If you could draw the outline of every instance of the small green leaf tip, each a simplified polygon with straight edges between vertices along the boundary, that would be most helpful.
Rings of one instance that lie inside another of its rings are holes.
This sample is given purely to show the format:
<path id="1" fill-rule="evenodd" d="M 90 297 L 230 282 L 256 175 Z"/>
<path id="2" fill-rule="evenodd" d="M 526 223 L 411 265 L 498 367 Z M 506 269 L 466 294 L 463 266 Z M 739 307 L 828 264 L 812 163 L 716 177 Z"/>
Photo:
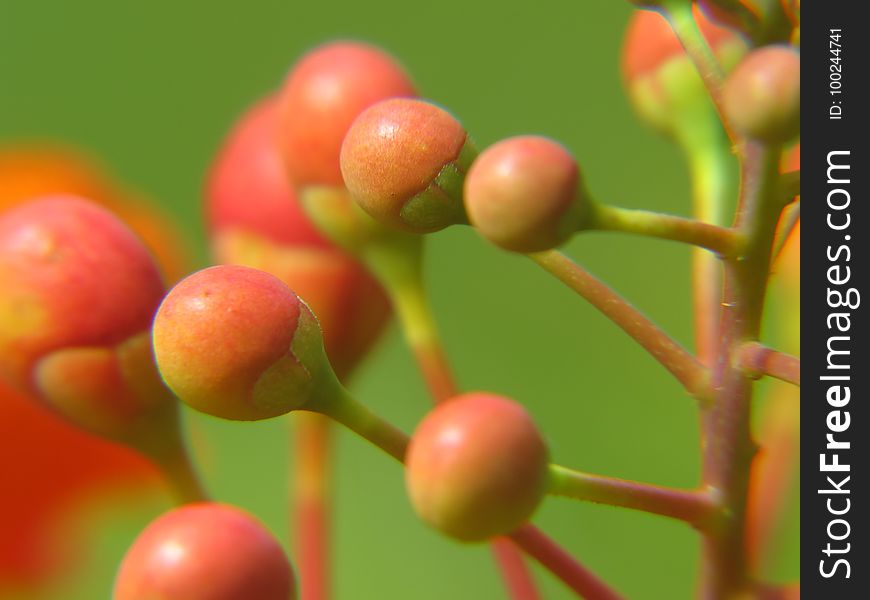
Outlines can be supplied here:
<path id="1" fill-rule="evenodd" d="M 749 137 L 770 143 L 783 143 L 798 135 L 800 127 L 800 52 L 795 48 L 784 45 L 770 45 L 753 51 L 738 65 L 726 81 L 723 91 L 723 101 L 725 113 L 736 130 Z"/>
<path id="2" fill-rule="evenodd" d="M 406 457 L 406 485 L 414 510 L 424 522 L 447 535 L 464 542 L 478 542 L 510 533 L 529 520 L 545 495 L 549 481 L 547 448 L 529 414 L 515 401 L 489 393 L 466 393 L 440 404 L 425 417 L 412 437 Z"/>
<path id="3" fill-rule="evenodd" d="M 454 224 L 467 222 L 462 199 L 462 191 L 465 175 L 477 153 L 460 123 L 446 111 L 429 102 L 406 98 L 397 98 L 378 103 L 367 109 L 356 119 L 345 137 L 341 152 L 341 169 L 345 184 L 356 202 L 376 220 L 393 227 L 416 233 L 433 232 Z"/>
<path id="4" fill-rule="evenodd" d="M 161 374 L 168 385 L 185 403 L 202 412 L 230 420 L 257 420 L 278 416 L 296 409 L 315 407 L 321 377 L 331 370 L 325 355 L 319 324 L 307 306 L 282 281 L 267 273 L 245 267 L 223 265 L 202 270 L 183 280 L 170 291 L 158 310 L 153 327 L 154 351 Z"/>
<path id="5" fill-rule="evenodd" d="M 465 202 L 471 224 L 489 241 L 505 249 L 517 252 L 535 252 L 550 249 L 563 243 L 582 227 L 589 211 L 589 201 L 583 188 L 579 169 L 573 157 L 563 146 L 547 138 L 535 136 L 521 136 L 503 140 L 486 149 L 471 167 L 465 185 Z"/>

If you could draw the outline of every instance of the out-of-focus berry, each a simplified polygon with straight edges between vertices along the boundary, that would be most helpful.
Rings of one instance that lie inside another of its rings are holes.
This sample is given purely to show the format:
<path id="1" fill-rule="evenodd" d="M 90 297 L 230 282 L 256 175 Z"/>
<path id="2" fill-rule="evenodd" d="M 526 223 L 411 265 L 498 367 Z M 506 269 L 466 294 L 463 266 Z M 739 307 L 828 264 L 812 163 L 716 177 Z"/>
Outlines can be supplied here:
<path id="1" fill-rule="evenodd" d="M 116 579 L 113 600 L 294 600 L 296 596 L 293 570 L 280 544 L 264 526 L 249 514 L 235 507 L 213 503 L 201 503 L 183 506 L 164 514 L 150 523 L 137 538 L 124 557 Z"/>

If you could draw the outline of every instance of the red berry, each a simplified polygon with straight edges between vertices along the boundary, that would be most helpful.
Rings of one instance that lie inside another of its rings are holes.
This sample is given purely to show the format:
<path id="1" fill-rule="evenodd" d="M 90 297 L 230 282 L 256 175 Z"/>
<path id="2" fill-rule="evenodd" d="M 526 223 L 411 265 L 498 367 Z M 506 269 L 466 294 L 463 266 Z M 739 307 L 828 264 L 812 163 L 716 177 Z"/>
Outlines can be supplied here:
<path id="1" fill-rule="evenodd" d="M 381 287 L 362 265 L 323 237 L 305 214 L 295 189 L 284 170 L 276 142 L 278 115 L 277 97 L 260 101 L 241 117 L 226 140 L 211 170 L 206 190 L 206 210 L 210 223 L 212 252 L 218 263 L 242 265 L 269 272 L 279 278 L 303 298 L 317 315 L 322 328 L 327 352 L 337 373 L 345 377 L 368 352 L 385 326 L 390 313 L 390 305 Z"/>
<path id="2" fill-rule="evenodd" d="M 439 405 L 420 423 L 412 438 L 406 457 L 406 482 L 413 508 L 424 522 L 450 536 L 465 542 L 481 541 L 511 532 L 530 518 L 545 494 L 548 482 L 548 450 L 531 418 L 521 405 L 504 397 L 483 393 L 467 393 Z"/>
<path id="3" fill-rule="evenodd" d="M 145 528 L 125 555 L 116 579 L 113 598 L 119 600 L 291 600 L 296 598 L 294 573 L 280 544 L 264 526 L 244 511 L 227 505 L 211 503 L 201 503 L 184 506 L 160 516 Z"/>
<path id="4" fill-rule="evenodd" d="M 202 270 L 184 279 L 171 290 L 159 308 L 153 324 L 154 351 L 160 371 L 165 381 L 181 400 L 200 411 L 223 418 L 237 420 L 256 420 L 278 416 L 300 407 L 309 401 L 315 381 L 325 362 L 319 325 L 307 306 L 282 282 L 270 274 L 245 267 L 223 265 Z"/>
<path id="5" fill-rule="evenodd" d="M 386 98 L 416 95 L 414 87 L 406 73 L 391 56 L 372 46 L 356 42 L 335 42 L 316 48 L 307 54 L 293 67 L 280 95 L 279 143 L 287 170 L 295 184 L 301 188 L 310 185 L 341 186 L 342 181 L 339 163 L 340 148 L 346 132 L 356 117 L 367 107 Z"/>
<path id="6" fill-rule="evenodd" d="M 353 198 L 376 220 L 391 226 L 416 232 L 434 231 L 466 220 L 462 203 L 462 185 L 465 174 L 476 153 L 462 125 L 451 114 L 431 103 L 417 99 L 397 98 L 375 104 L 357 118 L 348 132 L 341 150 L 341 168 L 345 183 Z"/>
<path id="7" fill-rule="evenodd" d="M 22 388 L 30 389 L 35 363 L 51 353 L 63 349 L 87 347 L 112 348 L 149 329 L 151 320 L 164 291 L 160 275 L 152 257 L 131 231 L 109 212 L 85 200 L 70 196 L 53 196 L 27 203 L 11 209 L 0 217 L 0 373 Z"/>
<path id="8" fill-rule="evenodd" d="M 534 136 L 523 136 L 503 140 L 486 149 L 472 165 L 465 183 L 465 202 L 471 224 L 488 240 L 506 249 L 518 252 L 535 252 L 550 249 L 563 243 L 580 228 L 585 210 L 579 170 L 573 156 L 561 145 L 546 138 Z"/>
<path id="9" fill-rule="evenodd" d="M 297 196 L 296 190 L 285 171 L 277 146 L 278 104 L 276 97 L 268 97 L 251 107 L 233 127 L 211 169 L 206 187 L 206 210 L 209 227 L 212 235 L 229 230 L 239 230 L 253 232 L 272 242 L 296 246 L 327 248 L 332 247 L 307 218 Z"/>

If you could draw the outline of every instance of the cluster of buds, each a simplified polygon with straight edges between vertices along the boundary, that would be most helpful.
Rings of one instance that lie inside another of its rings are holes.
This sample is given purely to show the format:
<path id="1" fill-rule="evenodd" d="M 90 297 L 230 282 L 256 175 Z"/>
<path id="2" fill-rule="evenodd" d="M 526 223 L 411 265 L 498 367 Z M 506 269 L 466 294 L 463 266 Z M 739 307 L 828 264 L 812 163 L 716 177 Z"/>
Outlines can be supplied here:
<path id="1" fill-rule="evenodd" d="M 367 44 L 338 42 L 315 48 L 295 64 L 280 89 L 255 103 L 232 127 L 208 174 L 204 204 L 214 265 L 186 276 L 169 289 L 148 247 L 85 186 L 74 195 L 34 192 L 30 201 L 0 213 L 0 376 L 84 430 L 138 450 L 165 471 L 183 506 L 155 519 L 131 546 L 116 577 L 115 599 L 165 598 L 171 600 L 296 599 L 296 577 L 282 548 L 261 523 L 239 509 L 209 501 L 188 460 L 178 418 L 178 400 L 199 412 L 229 421 L 253 421 L 307 412 L 340 423 L 404 464 L 409 502 L 424 523 L 459 542 L 492 542 L 516 597 L 532 583 L 515 553 L 522 549 L 558 576 L 571 589 L 590 598 L 619 598 L 616 593 L 529 524 L 548 493 L 631 508 L 686 521 L 707 537 L 706 598 L 762 593 L 741 558 L 724 558 L 723 550 L 742 546 L 744 534 L 722 526 L 725 514 L 745 514 L 745 480 L 728 480 L 717 445 L 744 442 L 723 411 L 735 403 L 728 393 L 748 397 L 752 379 L 764 374 L 739 362 L 746 339 L 756 343 L 759 331 L 739 329 L 760 320 L 760 308 L 729 299 L 744 312 L 734 322 L 721 318 L 721 361 L 697 359 L 623 299 L 557 250 L 580 231 L 617 231 L 691 244 L 722 261 L 740 261 L 745 272 L 770 270 L 777 232 L 617 207 L 595 199 L 572 153 L 555 139 L 523 134 L 479 148 L 457 118 L 446 109 L 418 96 L 413 82 L 391 56 Z M 666 367 L 700 403 L 706 429 L 705 481 L 695 490 L 678 490 L 583 473 L 552 464 L 543 436 L 522 404 L 492 392 L 462 393 L 454 382 L 425 300 L 420 259 L 425 236 L 453 225 L 470 226 L 491 244 L 534 260 L 611 319 Z M 799 135 L 800 58 L 793 33 L 799 29 L 799 5 L 787 2 L 770 14 L 748 11 L 747 2 L 701 2 L 718 26 L 705 20 L 690 1 L 646 2 L 629 26 L 623 68 L 629 95 L 642 118 L 680 143 L 688 153 L 731 137 L 746 171 L 747 155 L 778 154 Z M 436 403 L 410 437 L 365 407 L 344 386 L 374 344 L 394 307 Z M 321 544 L 297 543 L 303 599 L 325 599 Z M 780 180 L 742 193 L 744 214 L 766 214 L 759 222 L 778 222 L 768 214 L 794 201 L 753 196 L 788 187 Z M 293 460 L 318 465 L 308 477 L 325 478 L 317 444 L 297 447 Z M 326 440 L 321 421 L 302 421 L 306 435 Z M 696 311 L 708 321 L 720 316 L 701 302 Z M 712 200 L 701 192 L 696 212 L 702 215 Z M 713 271 L 699 271 L 699 285 L 710 284 Z M 728 387 L 710 384 L 715 377 L 735 382 Z M 746 183 L 780 174 L 762 173 Z M 779 234 L 788 239 L 785 216 Z M 791 370 L 772 374 L 788 380 Z"/>

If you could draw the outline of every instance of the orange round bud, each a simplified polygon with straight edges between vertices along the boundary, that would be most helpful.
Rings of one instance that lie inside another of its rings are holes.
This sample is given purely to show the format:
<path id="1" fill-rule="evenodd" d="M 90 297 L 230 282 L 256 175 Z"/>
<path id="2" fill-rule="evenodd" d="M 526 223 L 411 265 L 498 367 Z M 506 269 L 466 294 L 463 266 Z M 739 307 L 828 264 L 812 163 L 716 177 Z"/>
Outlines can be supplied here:
<path id="1" fill-rule="evenodd" d="M 326 239 L 306 216 L 295 190 L 284 170 L 275 140 L 278 116 L 277 98 L 271 97 L 257 103 L 240 118 L 226 140 L 211 170 L 206 189 L 206 209 L 211 231 L 212 252 L 218 263 L 243 265 L 271 273 L 280 279 L 303 298 L 317 315 L 322 328 L 327 353 L 337 373 L 343 377 L 350 373 L 370 349 L 381 333 L 390 315 L 390 304 L 381 287 L 362 265 Z"/>
<path id="2" fill-rule="evenodd" d="M 282 282 L 270 274 L 246 267 L 225 265 L 204 269 L 184 279 L 171 290 L 159 308 L 153 324 L 153 343 L 158 366 L 165 381 L 181 400 L 201 412 L 231 420 L 255 420 L 274 417 L 302 407 L 311 400 L 319 372 L 328 367 L 323 351 L 320 329 L 316 319 L 305 304 Z"/>
<path id="3" fill-rule="evenodd" d="M 530 518 L 545 495 L 548 482 L 548 450 L 531 418 L 521 405 L 504 397 L 483 393 L 468 393 L 439 404 L 420 424 L 412 437 L 406 457 L 406 482 L 412 505 L 420 518 L 429 525 L 452 537 L 465 542 L 483 541 L 515 530 Z"/>
<path id="4" fill-rule="evenodd" d="M 108 209 L 116 215 L 139 236 L 155 257 L 168 281 L 175 281 L 187 272 L 190 259 L 188 248 L 175 224 L 155 206 L 111 180 L 98 165 L 73 150 L 49 145 L 14 145 L 0 148 L 0 211 L 43 196 L 73 195 L 87 199 Z"/>
<path id="5" fill-rule="evenodd" d="M 476 154 L 464 128 L 451 114 L 431 103 L 417 99 L 398 98 L 381 102 L 369 108 L 356 119 L 348 132 L 341 150 L 341 168 L 345 183 L 353 198 L 375 219 L 388 225 L 413 232 L 427 232 L 439 230 L 449 225 L 466 221 L 462 199 L 462 185 L 467 171 Z"/>
<path id="6" fill-rule="evenodd" d="M 522 136 L 503 140 L 486 149 L 472 165 L 465 183 L 465 202 L 471 224 L 489 241 L 506 249 L 518 252 L 535 252 L 550 249 L 567 241 L 582 225 L 584 210 L 579 169 L 572 155 L 561 145 L 546 138 L 534 136 Z"/>
<path id="7" fill-rule="evenodd" d="M 723 89 L 723 108 L 729 120 L 738 131 L 750 137 L 772 143 L 782 143 L 797 135 L 800 127 L 800 52 L 793 47 L 782 45 L 771 45 L 754 50 L 739 64 L 727 79 Z"/>
<path id="8" fill-rule="evenodd" d="M 714 111 L 703 82 L 668 22 L 661 14 L 651 11 L 635 11 L 630 20 L 624 37 L 621 67 L 624 83 L 633 107 L 644 121 L 667 135 L 678 136 L 682 128 L 697 126 L 694 121 L 683 123 L 687 119 L 697 119 L 698 106 L 708 105 L 710 111 Z M 696 10 L 694 14 L 703 35 L 724 68 L 730 69 L 745 51 L 745 44 L 736 32 L 714 24 Z"/>
<path id="9" fill-rule="evenodd" d="M 168 512 L 151 522 L 137 538 L 124 557 L 115 582 L 113 598 L 119 600 L 165 599 L 170 600 L 292 600 L 296 598 L 294 574 L 281 545 L 263 525 L 247 513 L 235 507 L 213 503 L 198 503 L 184 506 Z"/>
<path id="10" fill-rule="evenodd" d="M 295 64 L 280 94 L 279 143 L 287 170 L 295 184 L 301 188 L 310 185 L 341 186 L 342 182 L 339 161 L 340 148 L 346 132 L 356 117 L 367 107 L 386 98 L 416 95 L 414 87 L 406 73 L 391 56 L 372 46 L 356 42 L 335 42 L 313 49 Z"/>
<path id="11" fill-rule="evenodd" d="M 15 207 L 0 215 L 0 367 L 0 373 L 22 389 L 31 389 L 35 364 L 50 353 L 65 349 L 88 347 L 112 348 L 149 329 L 151 319 L 165 289 L 153 259 L 133 233 L 107 211 L 87 201 L 69 195 L 41 199 Z"/>
<path id="12" fill-rule="evenodd" d="M 241 230 L 255 233 L 268 241 L 287 245 L 326 248 L 332 247 L 306 216 L 299 202 L 295 189 L 286 173 L 277 147 L 278 103 L 276 97 L 269 97 L 253 105 L 238 121 L 228 135 L 210 171 L 205 191 L 207 220 L 212 235 L 229 230 Z"/>

